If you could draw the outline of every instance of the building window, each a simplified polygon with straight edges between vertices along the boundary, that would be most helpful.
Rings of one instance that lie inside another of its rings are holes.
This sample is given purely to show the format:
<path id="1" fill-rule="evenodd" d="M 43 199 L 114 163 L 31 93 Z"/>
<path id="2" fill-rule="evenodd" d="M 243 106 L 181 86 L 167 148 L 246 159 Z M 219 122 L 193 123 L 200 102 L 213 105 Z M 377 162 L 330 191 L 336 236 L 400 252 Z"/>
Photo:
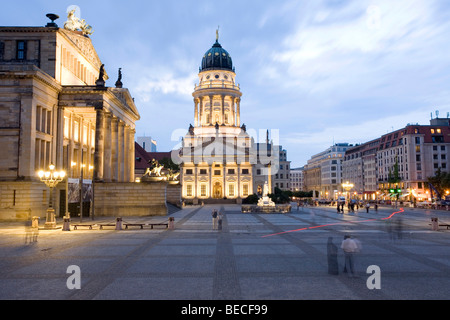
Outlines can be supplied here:
<path id="1" fill-rule="evenodd" d="M 221 170 L 214 170 L 214 175 L 221 175 Z"/>
<path id="2" fill-rule="evenodd" d="M 235 174 L 235 169 L 228 169 L 228 174 Z"/>
<path id="3" fill-rule="evenodd" d="M 242 169 L 242 174 L 249 174 L 249 169 Z"/>
<path id="4" fill-rule="evenodd" d="M 235 188 L 234 189 L 234 184 L 230 184 L 229 187 L 229 196 L 233 197 L 234 196 L 234 192 Z"/>
<path id="5" fill-rule="evenodd" d="M 202 175 L 206 175 L 207 173 L 207 169 L 200 169 L 200 174 Z"/>
<path id="6" fill-rule="evenodd" d="M 88 127 L 89 126 L 85 125 L 83 127 L 83 145 L 87 145 L 88 143 Z"/>
<path id="7" fill-rule="evenodd" d="M 192 197 L 192 185 L 190 184 L 189 183 L 186 187 L 186 195 L 190 197 L 191 195 Z"/>
<path id="8" fill-rule="evenodd" d="M 74 121 L 74 136 L 73 138 L 75 142 L 79 142 L 79 123 L 76 121 Z"/>
<path id="9" fill-rule="evenodd" d="M 17 41 L 17 52 L 16 56 L 17 60 L 26 60 L 26 42 L 21 40 L 22 41 Z"/>
<path id="10" fill-rule="evenodd" d="M 420 137 L 415 137 L 415 144 L 420 144 Z"/>
<path id="11" fill-rule="evenodd" d="M 68 117 L 64 117 L 64 138 L 69 139 L 70 135 L 69 136 L 70 123 L 70 119 Z"/>
<path id="12" fill-rule="evenodd" d="M 248 184 L 243 184 L 243 196 L 246 197 L 248 196 L 249 192 L 249 188 Z"/>
<path id="13" fill-rule="evenodd" d="M 205 197 L 206 195 L 206 186 L 207 185 L 203 184 L 201 186 L 201 196 Z"/>
<path id="14" fill-rule="evenodd" d="M 186 173 L 185 171 L 186 175 L 192 175 L 193 174 L 193 170 L 191 169 L 186 169 Z"/>

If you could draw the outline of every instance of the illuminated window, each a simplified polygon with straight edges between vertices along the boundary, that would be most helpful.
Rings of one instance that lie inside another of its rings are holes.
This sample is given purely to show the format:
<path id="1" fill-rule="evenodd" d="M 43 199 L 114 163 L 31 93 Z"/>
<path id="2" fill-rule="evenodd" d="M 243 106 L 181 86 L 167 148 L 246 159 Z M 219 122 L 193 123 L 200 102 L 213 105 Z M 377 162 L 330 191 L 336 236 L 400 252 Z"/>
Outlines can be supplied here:
<path id="1" fill-rule="evenodd" d="M 192 196 L 192 185 L 190 184 L 189 183 L 186 187 L 186 195 L 188 196 Z"/>
<path id="2" fill-rule="evenodd" d="M 234 192 L 235 188 L 234 189 L 234 184 L 230 184 L 229 187 L 229 196 L 232 196 L 230 197 L 234 196 Z"/>
<path id="3" fill-rule="evenodd" d="M 75 142 L 79 142 L 79 123 L 76 121 L 74 121 L 74 134 L 73 138 Z"/>
<path id="4" fill-rule="evenodd" d="M 95 147 L 95 130 L 93 129 L 91 129 L 91 141 L 90 139 L 91 143 L 91 146 L 94 147 Z"/>
<path id="5" fill-rule="evenodd" d="M 201 186 L 201 196 L 205 197 L 206 195 L 206 186 L 207 185 L 203 184 Z"/>
<path id="6" fill-rule="evenodd" d="M 87 145 L 88 141 L 88 127 L 89 126 L 85 125 L 83 127 L 83 144 L 86 145 Z"/>
<path id="7" fill-rule="evenodd" d="M 436 132 L 439 134 L 441 133 L 441 129 L 439 128 L 435 130 L 437 131 Z"/>
<path id="8" fill-rule="evenodd" d="M 68 138 L 67 139 L 71 136 L 69 134 L 70 124 L 70 119 L 68 117 L 64 117 L 64 138 Z"/>
<path id="9" fill-rule="evenodd" d="M 249 192 L 249 188 L 248 184 L 243 184 L 243 196 L 246 197 L 247 197 Z"/>

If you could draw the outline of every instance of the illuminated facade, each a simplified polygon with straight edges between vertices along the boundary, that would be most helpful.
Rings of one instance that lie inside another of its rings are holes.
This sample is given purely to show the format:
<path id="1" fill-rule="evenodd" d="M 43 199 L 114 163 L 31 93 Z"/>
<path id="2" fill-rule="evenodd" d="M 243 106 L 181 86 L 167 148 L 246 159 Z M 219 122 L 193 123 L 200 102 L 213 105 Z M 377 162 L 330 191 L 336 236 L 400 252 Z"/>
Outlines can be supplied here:
<path id="1" fill-rule="evenodd" d="M 200 80 L 193 93 L 194 101 L 194 125 L 190 127 L 188 132 L 184 138 L 181 153 L 181 167 L 182 197 L 187 202 L 197 203 L 214 199 L 233 199 L 238 203 L 249 195 L 253 194 L 253 175 L 251 139 L 246 130 L 245 125 L 241 124 L 240 111 L 240 103 L 242 94 L 239 86 L 235 81 L 236 76 L 230 55 L 219 43 L 217 38 L 213 46 L 204 55 L 198 76 Z"/>
<path id="2" fill-rule="evenodd" d="M 69 178 L 79 178 L 83 169 L 83 178 L 107 182 L 129 182 L 134 180 L 134 143 L 135 123 L 139 118 L 139 113 L 128 90 L 117 84 L 114 88 L 104 86 L 108 77 L 89 37 L 81 31 L 73 31 L 60 28 L 54 23 L 50 23 L 45 27 L 0 27 L 0 147 L 3 151 L 0 155 L 0 219 L 28 219 L 32 216 L 44 216 L 48 201 L 48 189 L 38 179 L 36 172 L 53 164 L 57 170 L 64 170 Z M 63 183 L 58 186 L 54 203 L 58 215 L 63 212 L 65 187 Z"/>

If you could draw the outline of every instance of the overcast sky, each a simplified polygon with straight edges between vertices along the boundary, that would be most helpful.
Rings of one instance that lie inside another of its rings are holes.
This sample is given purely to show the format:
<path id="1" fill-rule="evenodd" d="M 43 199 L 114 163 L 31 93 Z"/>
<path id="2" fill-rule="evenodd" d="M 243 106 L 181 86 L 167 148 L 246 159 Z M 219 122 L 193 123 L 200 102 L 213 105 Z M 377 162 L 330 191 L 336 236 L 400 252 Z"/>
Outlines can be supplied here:
<path id="1" fill-rule="evenodd" d="M 137 124 L 137 136 L 152 136 L 158 143 L 158 151 L 170 151 L 178 142 L 180 132 L 186 131 L 194 119 L 194 106 L 192 94 L 203 55 L 214 44 L 216 28 L 220 26 L 220 43 L 231 55 L 242 93 L 241 120 L 253 133 L 265 132 L 258 139 L 265 137 L 267 128 L 286 150 L 293 167 L 303 166 L 311 156 L 324 150 L 334 143 L 363 143 L 411 123 L 428 124 L 432 113 L 438 110 L 441 117 L 447 117 L 450 107 L 450 3 L 445 0 L 382 0 L 378 1 L 298 0 L 293 1 L 229 0 L 173 0 L 157 1 L 117 0 L 73 1 L 28 0 L 2 3 L 0 14 L 0 26 L 44 26 L 48 21 L 46 13 L 57 13 L 61 18 L 55 22 L 63 28 L 69 5 L 79 6 L 81 18 L 93 27 L 92 41 L 109 75 L 108 86 L 114 86 L 118 68 L 122 68 L 124 86 L 128 88 L 134 97 L 141 116 Z"/>

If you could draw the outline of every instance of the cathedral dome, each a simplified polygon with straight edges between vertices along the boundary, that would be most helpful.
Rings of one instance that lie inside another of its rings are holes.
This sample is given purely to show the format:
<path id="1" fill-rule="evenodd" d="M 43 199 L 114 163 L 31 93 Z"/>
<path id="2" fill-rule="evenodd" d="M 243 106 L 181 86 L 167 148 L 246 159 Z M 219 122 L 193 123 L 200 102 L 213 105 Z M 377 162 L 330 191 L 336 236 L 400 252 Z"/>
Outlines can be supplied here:
<path id="1" fill-rule="evenodd" d="M 200 72 L 208 70 L 216 70 L 218 69 L 234 71 L 231 57 L 227 51 L 219 44 L 217 39 L 212 48 L 207 51 L 203 57 L 202 62 L 200 69 Z"/>

